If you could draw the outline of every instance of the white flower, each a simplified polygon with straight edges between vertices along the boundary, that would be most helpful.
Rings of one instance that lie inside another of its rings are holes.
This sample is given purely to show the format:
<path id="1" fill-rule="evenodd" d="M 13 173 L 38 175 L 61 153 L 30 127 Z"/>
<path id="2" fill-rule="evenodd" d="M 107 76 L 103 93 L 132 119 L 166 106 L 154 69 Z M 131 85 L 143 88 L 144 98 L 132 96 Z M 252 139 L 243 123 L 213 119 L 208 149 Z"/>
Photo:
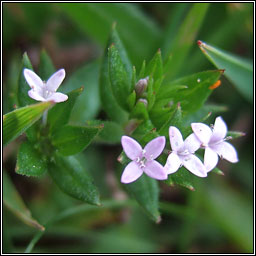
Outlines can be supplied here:
<path id="1" fill-rule="evenodd" d="M 202 123 L 192 123 L 191 126 L 194 133 L 200 142 L 201 143 L 201 147 L 205 148 L 204 160 L 204 164 L 208 172 L 213 169 L 217 165 L 218 161 L 218 154 L 222 158 L 226 159 L 230 162 L 235 163 L 239 161 L 236 150 L 231 144 L 225 141 L 228 138 L 225 138 L 227 133 L 227 127 L 225 123 L 221 117 L 217 117 L 214 124 L 213 129 L 206 125 Z"/>
<path id="2" fill-rule="evenodd" d="M 200 143 L 194 134 L 192 134 L 186 138 L 184 142 L 182 135 L 176 127 L 172 126 L 169 129 L 170 145 L 171 143 L 172 150 L 171 154 L 168 156 L 167 161 L 163 169 L 169 174 L 176 172 L 182 165 L 195 175 L 201 177 L 207 177 L 207 172 L 205 167 L 198 157 L 195 156 L 194 153 L 200 147 Z"/>
<path id="3" fill-rule="evenodd" d="M 126 167 L 121 177 L 121 183 L 129 183 L 133 182 L 139 178 L 144 172 L 150 177 L 158 180 L 162 180 L 167 179 L 167 174 L 164 170 L 163 166 L 158 162 L 154 160 L 161 154 L 165 146 L 165 137 L 163 136 L 158 137 L 148 142 L 143 150 L 141 146 L 137 141 L 130 137 L 126 136 L 122 136 L 121 141 L 124 151 L 128 158 L 132 160 Z"/>
<path id="4" fill-rule="evenodd" d="M 31 88 L 28 92 L 29 97 L 33 98 L 34 100 L 41 101 L 52 101 L 57 103 L 60 102 L 66 101 L 68 98 L 68 96 L 62 93 L 56 92 L 58 88 L 64 79 L 65 77 L 65 70 L 61 69 L 54 73 L 47 81 L 47 82 L 42 81 L 40 77 L 35 73 L 31 70 L 27 69 L 24 69 L 24 76 L 27 82 Z"/>

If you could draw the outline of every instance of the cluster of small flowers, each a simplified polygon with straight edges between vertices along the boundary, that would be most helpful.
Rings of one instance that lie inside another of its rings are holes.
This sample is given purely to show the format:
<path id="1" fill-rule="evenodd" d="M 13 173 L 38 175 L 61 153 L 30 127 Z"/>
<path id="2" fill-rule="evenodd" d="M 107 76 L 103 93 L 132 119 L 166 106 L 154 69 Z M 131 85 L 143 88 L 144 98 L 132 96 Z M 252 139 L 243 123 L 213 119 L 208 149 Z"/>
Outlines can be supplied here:
<path id="1" fill-rule="evenodd" d="M 186 168 L 192 173 L 200 177 L 206 177 L 208 172 L 212 170 L 217 165 L 219 156 L 233 163 L 238 162 L 237 153 L 235 149 L 230 143 L 226 142 L 227 126 L 221 117 L 217 117 L 214 124 L 213 129 L 202 123 L 191 123 L 193 133 L 187 137 L 184 142 L 181 132 L 176 127 L 172 126 L 169 129 L 169 137 L 172 150 L 167 159 L 165 166 L 154 160 L 161 154 L 165 147 L 166 140 L 164 136 L 157 137 L 148 143 L 143 150 L 139 143 L 131 137 L 123 136 L 121 140 L 124 152 L 132 161 L 126 167 L 121 178 L 121 183 L 131 183 L 138 179 L 144 172 L 149 176 L 155 179 L 164 180 L 168 178 L 168 175 L 174 173 L 182 166 Z M 28 95 L 35 100 L 44 102 L 45 101 L 62 102 L 67 100 L 68 96 L 62 93 L 56 92 L 65 77 L 65 70 L 61 69 L 56 72 L 45 82 L 35 73 L 32 70 L 24 69 L 24 76 L 31 89 L 28 91 Z M 148 82 L 148 77 L 139 81 L 136 85 L 136 92 L 141 95 L 144 92 Z M 204 159 L 204 163 L 194 154 L 200 147 L 205 149 Z"/>
<path id="2" fill-rule="evenodd" d="M 237 150 L 229 143 L 225 141 L 230 137 L 226 137 L 227 133 L 227 126 L 221 117 L 217 117 L 214 125 L 212 129 L 204 123 L 192 123 L 191 126 L 193 133 L 187 137 L 184 142 L 181 132 L 175 126 L 170 126 L 169 133 L 170 142 L 172 150 L 168 157 L 165 165 L 163 166 L 158 162 L 154 160 L 161 154 L 165 147 L 166 140 L 164 136 L 157 137 L 148 143 L 143 150 L 139 143 L 131 137 L 126 136 L 122 136 L 121 143 L 124 151 L 128 158 L 132 160 L 126 167 L 121 177 L 121 183 L 131 183 L 138 179 L 143 173 L 143 172 L 152 178 L 159 180 L 163 180 L 167 179 L 169 174 L 175 173 L 179 168 L 183 166 L 196 176 L 202 177 L 206 177 L 208 172 L 215 168 L 218 162 L 218 156 L 231 162 L 234 163 L 238 162 Z M 194 153 L 200 148 L 205 148 L 204 159 L 204 164 Z"/>

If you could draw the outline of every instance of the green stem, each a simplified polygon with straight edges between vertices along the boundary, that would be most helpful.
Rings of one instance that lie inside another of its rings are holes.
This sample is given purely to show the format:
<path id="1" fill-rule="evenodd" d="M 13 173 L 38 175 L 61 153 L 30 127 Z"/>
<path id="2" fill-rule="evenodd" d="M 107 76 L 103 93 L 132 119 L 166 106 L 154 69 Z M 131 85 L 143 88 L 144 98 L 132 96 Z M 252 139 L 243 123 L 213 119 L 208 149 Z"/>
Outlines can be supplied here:
<path id="1" fill-rule="evenodd" d="M 45 110 L 43 114 L 42 121 L 44 128 L 46 126 L 47 122 L 48 110 Z"/>

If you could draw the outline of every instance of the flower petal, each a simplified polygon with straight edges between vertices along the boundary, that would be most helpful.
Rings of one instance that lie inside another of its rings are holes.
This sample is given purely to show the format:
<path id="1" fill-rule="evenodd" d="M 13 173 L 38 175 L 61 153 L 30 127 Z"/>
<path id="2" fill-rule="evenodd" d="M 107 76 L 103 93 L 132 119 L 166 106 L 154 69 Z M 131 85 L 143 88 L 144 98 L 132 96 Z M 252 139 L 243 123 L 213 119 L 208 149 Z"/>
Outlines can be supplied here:
<path id="1" fill-rule="evenodd" d="M 226 137 L 227 131 L 227 126 L 223 119 L 221 117 L 217 117 L 215 121 L 215 122 L 212 135 L 210 142 L 210 143 L 212 142 L 216 142 L 222 140 Z"/>
<path id="2" fill-rule="evenodd" d="M 185 148 L 186 150 L 187 148 L 190 153 L 193 153 L 199 149 L 201 144 L 199 140 L 195 134 L 193 133 L 191 134 L 186 138 L 184 142 Z"/>
<path id="3" fill-rule="evenodd" d="M 208 172 L 212 170 L 214 168 L 215 168 L 218 162 L 218 154 L 210 148 L 208 147 L 206 147 L 204 157 L 204 164 L 207 171 Z"/>
<path id="4" fill-rule="evenodd" d="M 64 79 L 65 77 L 65 70 L 63 69 L 61 69 L 59 70 L 52 75 L 47 81 L 46 85 L 48 90 L 52 91 L 52 92 L 57 90 L 60 85 Z"/>
<path id="5" fill-rule="evenodd" d="M 130 183 L 138 179 L 143 173 L 142 169 L 140 168 L 139 168 L 138 164 L 133 161 L 129 163 L 124 170 L 124 171 L 121 177 L 121 182 L 124 183 Z"/>
<path id="6" fill-rule="evenodd" d="M 236 150 L 234 147 L 234 146 L 227 142 L 223 142 L 213 145 L 211 145 L 211 149 L 218 153 L 218 154 L 220 157 L 225 159 L 230 162 L 235 163 L 239 161 Z"/>
<path id="7" fill-rule="evenodd" d="M 202 162 L 201 162 L 199 158 L 192 154 L 190 154 L 186 156 L 180 156 L 181 159 L 184 166 L 185 167 L 192 173 L 197 176 L 201 177 L 205 177 L 207 176 L 207 172 L 205 167 Z"/>
<path id="8" fill-rule="evenodd" d="M 144 149 L 145 151 L 144 156 L 148 159 L 152 160 L 158 157 L 162 152 L 165 146 L 166 141 L 165 136 L 161 136 L 152 140 L 146 145 Z"/>
<path id="9" fill-rule="evenodd" d="M 42 89 L 43 85 L 43 81 L 41 79 L 36 73 L 29 69 L 24 69 L 23 73 L 26 80 L 30 87 L 36 91 Z"/>
<path id="10" fill-rule="evenodd" d="M 201 142 L 202 143 L 207 145 L 210 140 L 210 139 L 212 135 L 212 131 L 209 126 L 206 125 L 202 123 L 192 123 L 191 126 L 193 131 L 197 137 Z"/>
<path id="11" fill-rule="evenodd" d="M 165 170 L 167 174 L 171 174 L 175 172 L 180 168 L 181 164 L 182 164 L 180 159 L 178 155 L 174 153 L 171 153 L 168 157 L 166 163 L 164 167 L 164 171 Z"/>
<path id="12" fill-rule="evenodd" d="M 29 97 L 35 100 L 44 102 L 45 101 L 47 100 L 45 99 L 40 95 L 39 94 L 38 92 L 33 89 L 29 90 L 28 93 Z"/>
<path id="13" fill-rule="evenodd" d="M 59 102 L 63 102 L 67 100 L 68 98 L 68 96 L 67 95 L 62 93 L 57 92 L 55 93 L 54 93 L 49 97 L 45 100 L 49 101 L 53 101 L 57 103 Z"/>
<path id="14" fill-rule="evenodd" d="M 177 127 L 171 126 L 170 125 L 169 131 L 170 143 L 173 151 L 177 151 L 183 147 L 184 145 L 182 134 L 180 133 L 179 129 L 175 128 Z"/>
<path id="15" fill-rule="evenodd" d="M 121 141 L 122 146 L 124 151 L 128 157 L 132 160 L 135 160 L 138 156 L 139 158 L 142 152 L 142 148 L 138 142 L 132 138 L 127 136 L 122 136 Z"/>
<path id="16" fill-rule="evenodd" d="M 168 178 L 167 173 L 164 171 L 164 167 L 159 163 L 157 161 L 153 160 L 154 161 L 148 161 L 146 164 L 146 166 L 143 171 L 150 177 L 159 180 L 164 180 Z"/>

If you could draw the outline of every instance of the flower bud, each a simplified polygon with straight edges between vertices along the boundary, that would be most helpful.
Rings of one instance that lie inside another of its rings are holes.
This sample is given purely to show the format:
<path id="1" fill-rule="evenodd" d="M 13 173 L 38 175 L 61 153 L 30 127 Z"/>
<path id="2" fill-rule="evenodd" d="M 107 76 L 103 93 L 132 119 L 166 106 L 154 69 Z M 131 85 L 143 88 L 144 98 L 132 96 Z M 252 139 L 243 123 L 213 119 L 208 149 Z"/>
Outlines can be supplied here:
<path id="1" fill-rule="evenodd" d="M 142 102 L 147 108 L 148 102 L 146 99 L 141 98 L 138 100 L 138 102 Z"/>
<path id="2" fill-rule="evenodd" d="M 147 88 L 149 77 L 145 77 L 147 78 L 141 79 L 136 83 L 135 88 L 136 94 L 139 96 L 143 94 Z"/>

